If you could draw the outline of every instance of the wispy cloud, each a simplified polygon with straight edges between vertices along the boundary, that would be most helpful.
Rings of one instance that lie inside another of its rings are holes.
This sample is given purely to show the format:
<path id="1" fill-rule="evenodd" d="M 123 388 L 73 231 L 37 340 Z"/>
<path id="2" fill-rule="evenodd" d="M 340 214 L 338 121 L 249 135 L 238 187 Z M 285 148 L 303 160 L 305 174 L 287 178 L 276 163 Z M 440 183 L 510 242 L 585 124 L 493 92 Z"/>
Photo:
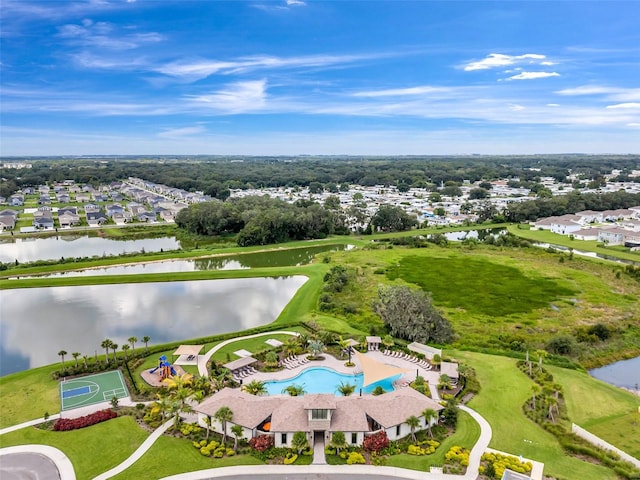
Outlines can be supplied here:
<path id="1" fill-rule="evenodd" d="M 206 131 L 205 127 L 201 125 L 169 129 L 163 131 L 157 134 L 158 137 L 165 138 L 179 138 L 202 134 Z"/>
<path id="2" fill-rule="evenodd" d="M 369 55 L 319 55 L 288 57 L 265 56 L 256 56 L 242 57 L 230 60 L 210 60 L 204 59 L 200 60 L 172 62 L 154 68 L 155 72 L 169 76 L 194 81 L 216 74 L 235 74 L 264 69 L 274 69 L 308 67 L 324 67 L 355 62 L 376 57 Z M 385 55 L 377 55 L 380 57 Z"/>
<path id="3" fill-rule="evenodd" d="M 286 0 L 279 2 L 257 3 L 250 5 L 254 8 L 268 12 L 274 12 L 291 10 L 293 8 L 306 6 L 308 4 L 304 1 L 300 0 Z"/>
<path id="4" fill-rule="evenodd" d="M 556 72 L 531 71 L 525 71 L 507 78 L 507 80 L 527 80 L 544 78 L 551 77 L 556 77 L 561 75 Z"/>
<path id="5" fill-rule="evenodd" d="M 625 103 L 610 105 L 609 105 L 604 108 L 611 109 L 640 109 L 640 103 L 636 103 L 628 102 L 630 103 Z"/>
<path id="6" fill-rule="evenodd" d="M 586 86 L 582 86 L 558 90 L 553 92 L 559 95 L 568 96 L 603 96 L 604 99 L 609 101 L 630 102 L 640 101 L 640 88 L 627 88 L 593 85 L 588 85 Z"/>
<path id="7" fill-rule="evenodd" d="M 401 88 L 393 89 L 389 89 L 366 91 L 357 92 L 352 95 L 355 97 L 377 97 L 400 96 L 421 95 L 440 94 L 453 91 L 455 89 L 448 87 L 418 86 L 414 87 Z"/>
<path id="8" fill-rule="evenodd" d="M 117 31 L 116 25 L 106 22 L 95 22 L 90 19 L 84 19 L 81 24 L 67 24 L 58 28 L 58 37 L 67 40 L 70 44 L 88 47 L 95 47 L 116 50 L 126 50 L 138 48 L 142 45 L 157 43 L 163 40 L 163 36 L 156 32 L 138 33 L 124 33 Z"/>
<path id="9" fill-rule="evenodd" d="M 228 85 L 223 89 L 204 95 L 190 95 L 186 97 L 192 105 L 199 105 L 218 112 L 233 114 L 249 112 L 256 112 L 262 110 L 266 102 L 266 79 L 261 80 L 237 82 Z"/>
<path id="10" fill-rule="evenodd" d="M 499 68 L 516 64 L 539 64 L 547 58 L 545 55 L 539 54 L 507 55 L 505 54 L 492 53 L 482 60 L 472 61 L 463 66 L 464 71 L 472 71 Z"/>

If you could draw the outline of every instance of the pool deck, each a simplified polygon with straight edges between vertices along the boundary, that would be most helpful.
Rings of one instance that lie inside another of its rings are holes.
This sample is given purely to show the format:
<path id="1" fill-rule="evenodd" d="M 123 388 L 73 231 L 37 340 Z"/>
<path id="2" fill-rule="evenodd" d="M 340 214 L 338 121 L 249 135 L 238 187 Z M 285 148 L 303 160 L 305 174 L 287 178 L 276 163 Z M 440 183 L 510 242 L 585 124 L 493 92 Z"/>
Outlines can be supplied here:
<path id="1" fill-rule="evenodd" d="M 243 378 L 243 383 L 249 382 L 253 380 L 264 381 L 274 381 L 287 380 L 296 376 L 306 369 L 314 367 L 323 367 L 332 369 L 340 373 L 351 374 L 361 373 L 362 369 L 356 357 L 352 356 L 352 362 L 356 365 L 353 367 L 346 367 L 347 359 L 340 359 L 336 358 L 324 352 L 322 360 L 310 361 L 302 365 L 289 369 L 285 369 L 273 372 L 259 372 Z M 409 361 L 399 358 L 386 356 L 380 351 L 368 351 L 367 355 L 375 360 L 385 364 L 391 365 L 408 370 L 395 384 L 400 385 L 414 381 L 418 373 L 429 385 L 433 396 L 434 389 L 437 395 L 437 385 L 439 381 L 440 373 L 430 370 L 426 370 Z M 297 358 L 303 358 L 308 355 L 301 355 Z M 438 401 L 439 396 L 434 397 Z"/>

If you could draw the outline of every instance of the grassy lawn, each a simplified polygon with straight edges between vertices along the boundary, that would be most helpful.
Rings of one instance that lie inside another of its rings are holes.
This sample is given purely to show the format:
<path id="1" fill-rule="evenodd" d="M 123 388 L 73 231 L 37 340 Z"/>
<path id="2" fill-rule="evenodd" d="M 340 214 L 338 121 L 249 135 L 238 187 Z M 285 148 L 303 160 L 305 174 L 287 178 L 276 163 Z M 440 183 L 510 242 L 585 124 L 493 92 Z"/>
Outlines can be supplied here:
<path id="1" fill-rule="evenodd" d="M 530 389 L 533 382 L 518 370 L 515 365 L 516 361 L 510 358 L 467 352 L 454 352 L 454 356 L 465 361 L 476 369 L 477 376 L 482 386 L 481 392 L 470 401 L 469 406 L 482 414 L 492 427 L 493 435 L 490 447 L 518 456 L 522 456 L 545 463 L 545 472 L 562 479 L 600 480 L 617 479 L 613 471 L 604 467 L 592 464 L 564 454 L 562 448 L 553 436 L 525 417 L 522 411 L 522 406 L 526 399 L 530 397 Z"/>
<path id="2" fill-rule="evenodd" d="M 563 385 L 565 399 L 569 415 L 573 422 L 577 424 L 637 458 L 640 458 L 640 414 L 638 410 L 640 403 L 640 398 L 630 393 L 595 379 L 586 373 L 554 367 L 548 367 L 557 382 Z"/>
<path id="3" fill-rule="evenodd" d="M 136 480 L 144 478 L 159 478 L 180 473 L 211 468 L 238 465 L 262 465 L 261 461 L 250 455 L 242 455 L 217 459 L 203 456 L 198 450 L 194 448 L 188 440 L 165 436 L 161 436 L 141 459 L 128 469 L 113 478 L 115 480 Z"/>
<path id="4" fill-rule="evenodd" d="M 131 455 L 146 438 L 148 434 L 140 428 L 132 417 L 121 417 L 86 428 L 67 432 L 61 432 L 45 431 L 31 427 L 0 436 L 0 445 L 3 447 L 26 444 L 46 444 L 59 449 L 67 455 L 73 464 L 78 480 L 88 480 L 114 467 Z M 144 475 L 137 478 L 145 478 Z"/>
<path id="5" fill-rule="evenodd" d="M 224 363 L 241 358 L 233 353 L 233 352 L 244 349 L 252 353 L 253 354 L 268 350 L 275 350 L 275 348 L 264 342 L 270 338 L 278 340 L 284 343 L 292 337 L 290 335 L 282 334 L 267 334 L 258 337 L 235 341 L 223 347 L 213 355 L 213 359 Z M 293 327 L 291 328 L 287 328 L 287 330 L 303 333 L 307 333 L 309 332 L 300 327 Z"/>
<path id="6" fill-rule="evenodd" d="M 10 375 L 0 378 L 0 429 L 23 422 L 43 417 L 45 413 L 55 414 L 60 412 L 60 402 L 58 382 L 52 379 L 51 374 L 60 366 L 56 364 Z"/>
<path id="7" fill-rule="evenodd" d="M 557 234 L 545 230 L 521 229 L 516 225 L 509 225 L 508 231 L 520 237 L 530 240 L 543 243 L 550 243 L 578 250 L 598 253 L 602 255 L 631 261 L 640 262 L 640 253 L 628 251 L 622 251 L 617 248 L 609 248 L 602 246 L 602 243 L 594 240 L 588 241 L 572 239 L 568 236 Z"/>
<path id="8" fill-rule="evenodd" d="M 458 417 L 458 422 L 456 432 L 452 435 L 443 441 L 434 454 L 426 456 L 419 456 L 406 454 L 394 455 L 389 458 L 387 465 L 401 468 L 405 468 L 414 470 L 427 471 L 430 466 L 442 466 L 445 460 L 445 455 L 451 447 L 456 445 L 471 449 L 479 437 L 480 433 L 480 427 L 470 415 L 460 410 Z"/>

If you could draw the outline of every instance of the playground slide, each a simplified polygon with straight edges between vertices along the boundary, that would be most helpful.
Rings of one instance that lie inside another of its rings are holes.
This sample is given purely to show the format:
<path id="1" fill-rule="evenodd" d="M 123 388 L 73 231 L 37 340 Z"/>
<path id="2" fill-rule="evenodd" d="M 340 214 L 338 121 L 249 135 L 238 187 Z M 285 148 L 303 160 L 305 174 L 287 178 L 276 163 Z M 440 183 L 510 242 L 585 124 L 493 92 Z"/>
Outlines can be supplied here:
<path id="1" fill-rule="evenodd" d="M 155 372 L 161 367 L 159 366 L 158 366 L 154 368 L 149 371 L 149 373 L 153 374 Z"/>

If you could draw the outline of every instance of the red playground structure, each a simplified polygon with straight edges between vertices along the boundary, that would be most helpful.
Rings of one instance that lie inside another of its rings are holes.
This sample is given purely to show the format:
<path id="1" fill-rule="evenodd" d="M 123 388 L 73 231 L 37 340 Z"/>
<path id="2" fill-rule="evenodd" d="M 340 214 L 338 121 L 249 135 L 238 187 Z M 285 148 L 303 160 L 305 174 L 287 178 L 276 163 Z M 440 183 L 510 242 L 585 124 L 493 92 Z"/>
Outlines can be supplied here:
<path id="1" fill-rule="evenodd" d="M 158 361 L 158 366 L 150 370 L 149 373 L 155 373 L 157 370 L 160 377 L 160 380 L 163 380 L 172 376 L 176 375 L 176 372 L 172 365 L 169 363 L 165 355 L 162 355 Z"/>

